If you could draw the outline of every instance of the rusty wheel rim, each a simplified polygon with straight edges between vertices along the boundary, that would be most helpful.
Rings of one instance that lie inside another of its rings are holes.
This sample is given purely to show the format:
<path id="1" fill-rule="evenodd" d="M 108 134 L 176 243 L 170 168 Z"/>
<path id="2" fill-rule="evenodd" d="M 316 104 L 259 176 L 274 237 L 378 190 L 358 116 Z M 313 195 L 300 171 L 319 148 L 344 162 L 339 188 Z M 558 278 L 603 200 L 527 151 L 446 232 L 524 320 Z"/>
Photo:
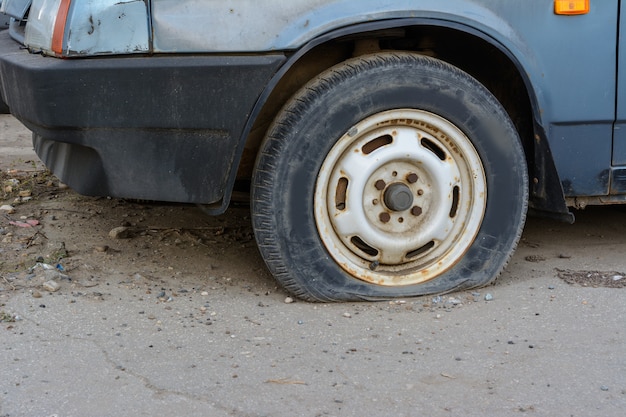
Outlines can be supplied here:
<path id="1" fill-rule="evenodd" d="M 486 180 L 480 157 L 468 137 L 452 123 L 445 119 L 429 112 L 411 109 L 400 109 L 378 113 L 363 120 L 348 130 L 336 143 L 325 158 L 317 178 L 314 203 L 315 221 L 320 238 L 331 256 L 341 268 L 357 279 L 381 285 L 392 286 L 417 284 L 436 278 L 456 264 L 471 246 L 480 228 L 485 210 L 487 194 Z"/>

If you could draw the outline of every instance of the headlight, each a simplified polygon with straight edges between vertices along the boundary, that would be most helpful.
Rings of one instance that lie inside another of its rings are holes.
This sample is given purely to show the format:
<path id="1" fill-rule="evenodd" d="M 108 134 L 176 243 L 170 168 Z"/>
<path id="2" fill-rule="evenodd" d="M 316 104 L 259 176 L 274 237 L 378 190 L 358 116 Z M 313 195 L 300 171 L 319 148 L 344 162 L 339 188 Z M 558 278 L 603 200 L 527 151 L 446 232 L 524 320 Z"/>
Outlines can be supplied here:
<path id="1" fill-rule="evenodd" d="M 145 53 L 150 51 L 150 22 L 148 5 L 143 1 L 95 0 L 33 0 L 26 29 L 25 44 L 32 51 L 62 57 Z"/>
<path id="2" fill-rule="evenodd" d="M 54 54 L 58 55 L 62 55 L 64 32 L 71 0 L 33 0 L 25 33 L 25 43 L 31 50 Z"/>

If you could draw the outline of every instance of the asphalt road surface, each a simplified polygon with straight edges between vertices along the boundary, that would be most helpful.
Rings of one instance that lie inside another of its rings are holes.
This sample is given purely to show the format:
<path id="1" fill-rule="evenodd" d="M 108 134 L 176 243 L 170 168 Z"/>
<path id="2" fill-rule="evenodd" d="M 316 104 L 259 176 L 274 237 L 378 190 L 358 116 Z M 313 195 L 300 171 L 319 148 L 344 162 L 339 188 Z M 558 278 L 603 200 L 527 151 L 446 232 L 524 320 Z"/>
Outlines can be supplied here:
<path id="1" fill-rule="evenodd" d="M 10 116 L 0 116 L 0 163 L 3 185 L 2 204 L 15 207 L 0 216 L 0 416 L 467 416 L 626 416 L 626 210 L 618 207 L 599 207 L 577 212 L 574 226 L 543 219 L 529 219 L 516 256 L 494 286 L 466 292 L 374 303 L 314 304 L 293 300 L 272 280 L 257 252 L 246 207 L 235 207 L 223 216 L 211 218 L 194 207 L 77 196 L 42 169 L 31 149 L 28 132 Z M 111 232 L 119 226 L 128 228 L 124 237 Z"/>

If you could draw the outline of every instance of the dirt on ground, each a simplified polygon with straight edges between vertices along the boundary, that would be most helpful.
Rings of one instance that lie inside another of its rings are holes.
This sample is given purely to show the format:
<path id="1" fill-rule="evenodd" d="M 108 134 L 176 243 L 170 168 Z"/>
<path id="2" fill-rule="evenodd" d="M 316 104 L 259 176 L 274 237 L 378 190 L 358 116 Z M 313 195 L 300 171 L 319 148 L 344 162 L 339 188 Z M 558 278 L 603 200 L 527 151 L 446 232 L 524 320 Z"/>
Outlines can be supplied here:
<path id="1" fill-rule="evenodd" d="M 3 256 L 1 265 L 4 283 L 12 290 L 40 291 L 45 281 L 55 280 L 59 286 L 82 295 L 91 293 L 88 289 L 98 286 L 113 276 L 132 279 L 132 286 L 144 286 L 147 292 L 164 280 L 174 278 L 181 288 L 183 283 L 195 290 L 241 281 L 253 276 L 258 284 L 264 284 L 263 292 L 274 291 L 276 287 L 258 256 L 247 208 L 233 208 L 228 216 L 216 217 L 207 216 L 200 207 L 80 196 L 62 184 L 46 170 L 12 170 L 3 172 L 1 179 L 12 191 L 4 193 L 4 201 L 11 203 L 1 212 L 4 219 L 2 230 Z M 175 288 L 167 288 L 167 296 L 177 296 Z"/>
<path id="2" fill-rule="evenodd" d="M 618 207 L 591 208 L 577 213 L 574 226 L 545 219 L 530 219 L 514 258 L 495 285 L 466 292 L 373 303 L 312 304 L 295 300 L 274 282 L 258 253 L 246 205 L 233 205 L 224 216 L 210 217 L 200 207 L 77 195 L 47 171 L 31 151 L 29 133 L 11 116 L 0 116 L 0 411 L 0 416 L 163 415 L 224 416 L 481 416 L 487 415 L 582 416 L 622 416 L 626 407 L 626 301 L 626 211 Z"/>

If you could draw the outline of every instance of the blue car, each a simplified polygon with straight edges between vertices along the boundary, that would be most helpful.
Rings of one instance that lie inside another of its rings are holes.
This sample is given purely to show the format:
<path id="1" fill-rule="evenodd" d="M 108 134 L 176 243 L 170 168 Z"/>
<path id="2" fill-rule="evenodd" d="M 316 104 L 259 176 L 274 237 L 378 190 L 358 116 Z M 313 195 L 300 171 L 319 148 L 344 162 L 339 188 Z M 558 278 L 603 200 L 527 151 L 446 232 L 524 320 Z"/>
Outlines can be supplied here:
<path id="1" fill-rule="evenodd" d="M 1 9 L 13 18 L 10 30 L 0 34 L 0 79 L 3 97 L 14 115 L 32 131 L 37 155 L 63 181 L 82 194 L 201 204 L 213 215 L 225 212 L 235 191 L 249 190 L 253 224 L 259 249 L 273 275 L 289 292 L 310 301 L 375 300 L 463 290 L 492 283 L 507 265 L 520 237 L 528 211 L 572 222 L 571 207 L 626 202 L 626 54 L 621 52 L 624 33 L 622 0 L 389 0 L 335 0 L 247 1 L 147 0 L 143 1 L 5 0 Z"/>
<path id="2" fill-rule="evenodd" d="M 10 17 L 4 14 L 0 14 L 0 33 L 4 30 L 8 29 L 10 21 Z M 8 106 L 1 99 L 2 94 L 0 90 L 0 113 L 4 114 L 9 112 Z M 2 3 L 0 0 L 0 8 Z"/>

